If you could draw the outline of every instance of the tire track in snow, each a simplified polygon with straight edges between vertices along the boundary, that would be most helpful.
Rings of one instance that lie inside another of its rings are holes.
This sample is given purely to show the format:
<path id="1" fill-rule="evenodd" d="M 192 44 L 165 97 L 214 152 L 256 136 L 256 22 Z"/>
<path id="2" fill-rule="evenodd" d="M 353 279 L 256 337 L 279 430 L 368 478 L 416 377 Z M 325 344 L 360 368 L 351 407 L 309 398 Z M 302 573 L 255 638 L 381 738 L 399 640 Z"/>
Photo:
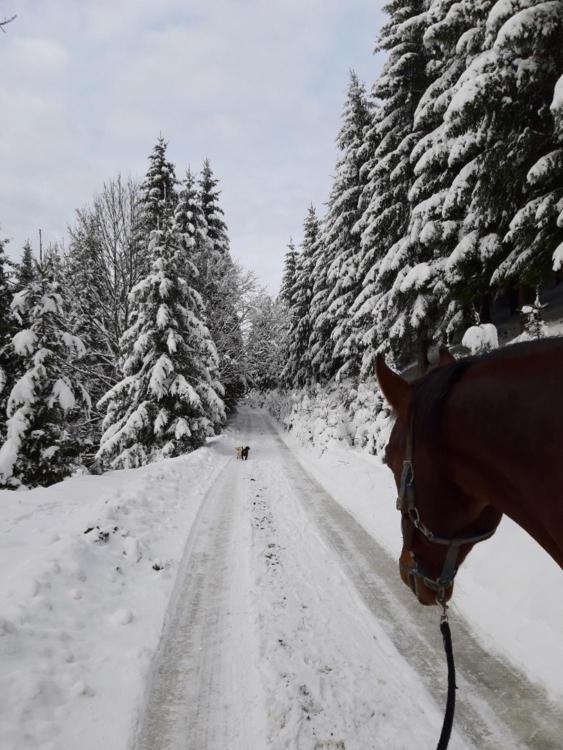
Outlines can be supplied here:
<path id="1" fill-rule="evenodd" d="M 136 750 L 292 750 L 430 747 L 444 705 L 446 674 L 436 612 L 421 608 L 397 576 L 396 563 L 330 495 L 311 477 L 281 439 L 270 418 L 260 413 L 242 409 L 235 426 L 252 448 L 248 464 L 230 460 L 206 496 L 187 545 L 161 645 L 154 664 L 145 712 L 140 721 Z M 562 720 L 540 689 L 499 659 L 481 649 L 464 623 L 454 616 L 453 629 L 460 690 L 452 747 L 552 750 L 561 749 Z M 408 676 L 399 653 L 420 677 L 418 683 Z M 387 635 L 399 652 L 385 646 Z M 427 687 L 437 707 L 425 696 Z M 325 580 L 317 571 L 326 565 Z M 272 522 L 259 523 L 263 514 Z M 306 565 L 317 572 L 309 577 Z M 295 629 L 296 611 L 302 611 Z M 366 734 L 368 724 L 377 731 Z"/>
<path id="2" fill-rule="evenodd" d="M 137 750 L 223 750 L 229 748 L 263 748 L 260 723 L 263 712 L 252 676 L 255 654 L 252 633 L 246 626 L 248 579 L 247 561 L 248 541 L 244 537 L 245 525 L 240 523 L 242 511 L 238 472 L 233 459 L 229 461 L 208 492 L 188 540 L 177 586 L 159 648 L 154 660 L 143 713 L 140 719 L 134 746 Z"/>
<path id="3" fill-rule="evenodd" d="M 329 545 L 338 555 L 342 566 L 363 600 L 400 652 L 423 678 L 439 706 L 445 705 L 446 670 L 437 612 L 434 608 L 422 608 L 399 579 L 396 560 L 392 559 L 348 512 L 331 497 L 306 470 L 283 441 L 269 416 L 261 414 L 254 417 L 262 422 L 260 431 L 269 433 L 276 442 L 284 463 L 288 480 L 294 488 L 311 520 Z M 456 613 L 450 612 L 454 642 L 458 688 L 455 727 L 479 749 L 517 748 L 535 750 L 560 750 L 563 746 L 563 710 L 550 701 L 541 686 L 531 683 L 524 674 L 501 658 L 483 649 L 465 622 Z"/>

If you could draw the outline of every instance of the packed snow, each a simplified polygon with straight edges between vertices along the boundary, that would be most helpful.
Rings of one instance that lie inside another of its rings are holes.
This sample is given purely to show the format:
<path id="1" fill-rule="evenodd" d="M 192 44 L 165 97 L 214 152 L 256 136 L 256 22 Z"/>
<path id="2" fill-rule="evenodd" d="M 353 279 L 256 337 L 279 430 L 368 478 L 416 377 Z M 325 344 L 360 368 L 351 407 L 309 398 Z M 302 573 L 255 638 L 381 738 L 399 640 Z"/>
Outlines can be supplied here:
<path id="1" fill-rule="evenodd" d="M 1 493 L 0 514 L 6 539 L 0 554 L 2 568 L 0 644 L 0 746 L 6 750 L 123 749 L 137 734 L 139 748 L 153 748 L 151 722 L 183 743 L 169 747 L 226 748 L 406 748 L 417 742 L 431 747 L 440 731 L 445 675 L 435 613 L 420 607 L 398 577 L 396 565 L 400 539 L 393 478 L 377 457 L 348 445 L 350 428 L 362 444 L 369 408 L 351 429 L 343 412 L 335 416 L 326 402 L 323 415 L 292 409 L 285 447 L 266 414 L 242 408 L 238 429 L 187 456 L 99 476 L 77 476 L 46 489 Z M 467 621 L 483 647 L 503 656 L 538 684 L 529 694 L 549 738 L 551 715 L 541 685 L 554 701 L 563 701 L 563 655 L 559 646 L 563 604 L 561 575 L 547 555 L 516 526 L 505 519 L 494 538 L 476 548 L 458 576 L 452 613 L 459 668 L 460 706 L 452 748 L 517 747 L 507 735 L 519 710 L 499 724 L 487 701 L 504 700 L 482 692 L 465 661 L 472 638 L 462 622 Z M 482 653 L 478 659 L 501 681 L 512 679 L 517 690 L 525 679 Z M 166 702 L 172 693 L 157 681 L 173 677 L 179 706 L 191 690 L 185 715 Z M 375 450 L 390 427 L 388 418 L 366 440 Z M 176 650 L 182 622 L 191 622 L 184 658 Z M 234 445 L 251 443 L 249 462 L 234 461 Z M 414 651 L 429 663 L 423 667 L 401 646 L 423 639 Z M 371 544 L 383 551 L 369 564 L 362 560 Z M 520 722 L 516 736 L 526 736 L 527 722 Z M 243 744 L 220 739 L 226 730 Z M 406 598 L 410 613 L 399 611 L 401 596 Z M 430 651 L 426 640 L 431 634 L 438 639 Z M 365 575 L 375 580 L 363 591 Z M 367 393 L 354 395 L 368 404 Z"/>
<path id="2" fill-rule="evenodd" d="M 228 457 L 212 444 L 188 456 L 164 461 L 133 471 L 119 471 L 100 476 L 77 476 L 47 488 L 15 492 L 7 490 L 0 492 L 0 513 L 3 536 L 0 558 L 3 573 L 0 589 L 0 746 L 4 750 L 94 750 L 126 747 L 152 655 L 157 645 L 165 612 L 188 533 L 208 486 Z"/>

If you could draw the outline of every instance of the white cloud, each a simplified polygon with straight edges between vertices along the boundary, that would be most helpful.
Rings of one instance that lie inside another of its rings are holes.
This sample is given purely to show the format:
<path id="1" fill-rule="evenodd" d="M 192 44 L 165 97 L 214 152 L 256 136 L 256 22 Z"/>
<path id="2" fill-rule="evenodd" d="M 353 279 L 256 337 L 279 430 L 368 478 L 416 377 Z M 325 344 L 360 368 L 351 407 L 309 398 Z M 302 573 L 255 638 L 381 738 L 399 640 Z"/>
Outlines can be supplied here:
<path id="1" fill-rule="evenodd" d="M 274 289 L 280 277 L 283 256 L 290 233 L 298 239 L 308 203 L 322 201 L 327 193 L 335 156 L 333 147 L 350 66 L 372 81 L 378 70 L 371 53 L 381 19 L 371 0 L 306 0 L 118 0 L 17 0 L 18 18 L 0 40 L 0 63 L 5 74 L 0 91 L 3 136 L 0 140 L 0 219 L 3 235 L 13 236 L 12 253 L 41 225 L 47 238 L 57 239 L 73 219 L 73 209 L 89 201 L 105 180 L 119 172 L 142 175 L 153 143 L 161 131 L 170 142 L 170 155 L 182 175 L 188 161 L 196 170 L 208 155 L 221 182 L 234 255 L 257 272 Z"/>

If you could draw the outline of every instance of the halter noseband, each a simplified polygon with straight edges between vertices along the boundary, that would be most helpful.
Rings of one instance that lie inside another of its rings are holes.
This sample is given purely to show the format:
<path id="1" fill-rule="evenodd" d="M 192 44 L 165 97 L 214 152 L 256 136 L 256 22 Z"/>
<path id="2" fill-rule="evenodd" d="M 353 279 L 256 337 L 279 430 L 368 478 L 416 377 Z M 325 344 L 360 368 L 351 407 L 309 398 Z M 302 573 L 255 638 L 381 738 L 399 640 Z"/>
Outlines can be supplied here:
<path id="1" fill-rule="evenodd" d="M 440 576 L 436 578 L 431 578 L 416 559 L 411 551 L 415 564 L 413 568 L 400 565 L 403 571 L 421 579 L 426 587 L 438 593 L 438 601 L 444 602 L 446 589 L 452 586 L 457 570 L 456 565 L 460 547 L 466 544 L 474 544 L 489 538 L 494 534 L 496 528 L 483 533 L 460 537 L 446 538 L 435 535 L 421 520 L 416 505 L 414 487 L 414 411 L 411 410 L 405 455 L 397 502 L 397 509 L 401 511 L 404 521 L 407 516 L 413 525 L 429 542 L 447 547 L 447 552 Z M 405 529 L 403 525 L 403 537 Z"/>

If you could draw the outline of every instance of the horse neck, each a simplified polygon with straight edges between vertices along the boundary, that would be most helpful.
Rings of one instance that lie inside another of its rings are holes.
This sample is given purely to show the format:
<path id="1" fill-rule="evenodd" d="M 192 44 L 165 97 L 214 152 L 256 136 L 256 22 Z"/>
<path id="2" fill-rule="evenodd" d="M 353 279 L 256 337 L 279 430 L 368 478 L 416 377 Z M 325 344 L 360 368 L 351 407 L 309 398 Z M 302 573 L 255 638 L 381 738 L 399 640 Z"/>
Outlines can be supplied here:
<path id="1" fill-rule="evenodd" d="M 563 491 L 563 466 L 556 456 L 560 451 L 558 442 L 545 448 L 538 431 L 538 425 L 534 425 L 533 405 L 525 406 L 515 419 L 514 406 L 507 413 L 498 402 L 499 395 L 473 388 L 468 378 L 457 386 L 447 403 L 444 414 L 443 431 L 449 458 L 445 463 L 451 467 L 451 479 L 461 491 L 483 508 L 489 506 L 508 516 L 526 531 L 563 567 Z"/>

